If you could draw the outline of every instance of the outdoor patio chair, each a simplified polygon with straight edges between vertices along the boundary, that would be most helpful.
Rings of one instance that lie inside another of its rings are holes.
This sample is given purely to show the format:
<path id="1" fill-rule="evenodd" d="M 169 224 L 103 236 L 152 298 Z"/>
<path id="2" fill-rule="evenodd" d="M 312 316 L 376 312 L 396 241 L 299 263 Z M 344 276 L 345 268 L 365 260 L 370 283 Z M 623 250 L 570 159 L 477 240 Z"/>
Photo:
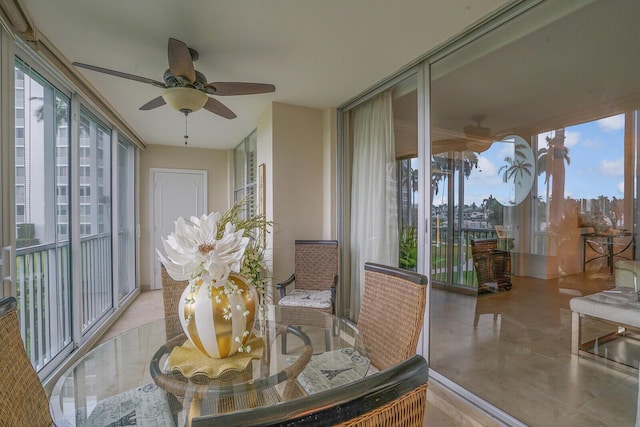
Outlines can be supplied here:
<path id="1" fill-rule="evenodd" d="M 21 336 L 17 314 L 17 300 L 13 297 L 0 298 L 0 340 L 2 347 L 0 354 L 0 378 L 2 378 L 2 385 L 0 389 L 0 424 L 10 426 L 52 426 L 52 421 L 49 411 L 49 404 L 47 396 L 38 376 L 30 361 L 25 349 Z"/>
<path id="2" fill-rule="evenodd" d="M 275 285 L 280 294 L 279 306 L 304 307 L 330 314 L 334 313 L 335 292 L 338 279 L 338 242 L 334 240 L 295 240 L 295 261 L 294 273 L 286 280 Z M 308 324 L 307 318 L 298 320 L 290 319 L 291 325 L 302 324 Z M 282 334 L 282 352 L 286 355 L 286 334 Z M 296 288 L 287 294 L 287 287 L 294 283 Z M 330 336 L 326 336 L 327 346 Z"/>
<path id="3" fill-rule="evenodd" d="M 478 293 L 493 291 L 494 292 L 512 289 L 511 278 L 511 257 L 509 251 L 498 249 L 497 244 L 498 240 L 494 238 L 476 239 L 471 240 L 471 250 L 473 262 L 477 277 L 478 287 Z"/>

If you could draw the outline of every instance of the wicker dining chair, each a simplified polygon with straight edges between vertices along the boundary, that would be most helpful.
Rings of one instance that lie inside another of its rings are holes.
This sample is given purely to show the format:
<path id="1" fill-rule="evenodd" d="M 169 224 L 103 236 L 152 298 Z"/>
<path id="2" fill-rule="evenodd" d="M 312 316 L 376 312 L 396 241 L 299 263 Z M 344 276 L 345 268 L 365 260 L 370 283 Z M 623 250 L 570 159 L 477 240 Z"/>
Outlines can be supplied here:
<path id="1" fill-rule="evenodd" d="M 182 293 L 188 284 L 188 281 L 176 281 L 169 275 L 164 266 L 161 266 L 162 294 L 164 310 L 166 339 L 168 341 L 177 336 L 181 335 L 183 332 L 178 315 L 178 311 L 179 301 Z"/>
<path id="2" fill-rule="evenodd" d="M 335 295 L 338 278 L 338 242 L 334 240 L 295 240 L 295 250 L 294 273 L 286 280 L 275 285 L 281 295 L 277 305 L 289 307 L 303 307 L 329 314 L 334 314 Z M 308 324 L 309 319 L 306 314 L 302 319 L 289 318 L 290 325 Z M 282 337 L 282 352 L 286 355 L 286 333 Z M 295 283 L 295 289 L 287 294 L 287 287 Z M 327 345 L 331 336 L 327 335 L 326 339 Z"/>
<path id="3" fill-rule="evenodd" d="M 470 241 L 473 263 L 476 273 L 478 285 L 478 293 L 493 291 L 493 292 L 512 289 L 511 278 L 511 259 L 509 251 L 498 249 L 497 244 L 498 240 L 494 238 L 486 239 L 474 239 Z"/>
<path id="4" fill-rule="evenodd" d="M 426 410 L 428 371 L 428 364 L 422 356 L 415 355 L 398 364 L 349 384 L 312 395 L 267 407 L 261 407 L 233 413 L 192 418 L 192 427 L 220 427 L 224 426 L 265 427 L 337 426 L 344 427 L 373 427 L 384 426 L 423 427 Z"/>
<path id="5" fill-rule="evenodd" d="M 2 385 L 0 389 L 0 424 L 10 426 L 49 426 L 53 425 L 49 410 L 49 405 L 47 396 L 38 376 L 30 361 L 21 338 L 17 313 L 17 300 L 13 297 L 0 298 L 0 343 L 2 343 L 0 353 L 0 376 Z"/>
<path id="6" fill-rule="evenodd" d="M 397 364 L 415 354 L 419 338 L 424 322 L 424 315 L 426 304 L 426 286 L 428 282 L 427 277 L 415 272 L 374 263 L 365 263 L 364 270 L 364 291 L 357 323 L 372 365 L 376 368 L 381 370 Z"/>

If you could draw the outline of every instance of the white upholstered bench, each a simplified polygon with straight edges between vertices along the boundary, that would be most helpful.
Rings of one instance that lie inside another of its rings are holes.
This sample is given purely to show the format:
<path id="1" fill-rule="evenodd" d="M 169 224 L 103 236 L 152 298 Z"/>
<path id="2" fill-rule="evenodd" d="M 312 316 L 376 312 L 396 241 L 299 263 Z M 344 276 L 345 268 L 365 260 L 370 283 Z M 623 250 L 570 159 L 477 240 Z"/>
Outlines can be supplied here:
<path id="1" fill-rule="evenodd" d="M 633 287 L 624 286 L 581 297 L 575 297 L 570 300 L 570 306 L 572 313 L 572 329 L 571 350 L 572 354 L 586 355 L 592 357 L 592 353 L 586 351 L 585 349 L 593 345 L 593 341 L 582 343 L 581 322 L 583 318 L 588 317 L 609 323 L 617 326 L 618 331 L 598 339 L 606 340 L 625 332 L 629 329 L 640 332 L 640 304 L 637 293 Z"/>

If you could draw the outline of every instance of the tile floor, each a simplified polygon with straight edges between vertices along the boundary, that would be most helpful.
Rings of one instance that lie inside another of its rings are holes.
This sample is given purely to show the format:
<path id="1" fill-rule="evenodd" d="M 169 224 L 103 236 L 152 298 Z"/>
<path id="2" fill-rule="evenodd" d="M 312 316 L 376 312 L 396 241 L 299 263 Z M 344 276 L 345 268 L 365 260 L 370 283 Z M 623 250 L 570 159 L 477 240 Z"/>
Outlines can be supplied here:
<path id="1" fill-rule="evenodd" d="M 430 381 L 428 390 L 425 426 L 443 427 L 456 426 L 489 427 L 502 425 L 442 386 L 434 381 Z M 141 293 L 125 312 L 100 339 L 97 345 L 112 337 L 137 326 L 163 317 L 163 311 L 161 291 L 148 291 Z"/>
<path id="2" fill-rule="evenodd" d="M 621 372 L 597 362 L 570 354 L 571 324 L 570 298 L 593 293 L 615 286 L 607 274 L 588 272 L 551 280 L 514 277 L 512 291 L 471 297 L 435 289 L 431 293 L 431 367 L 441 374 L 505 411 L 519 420 L 531 426 L 635 426 L 638 394 L 638 372 Z"/>

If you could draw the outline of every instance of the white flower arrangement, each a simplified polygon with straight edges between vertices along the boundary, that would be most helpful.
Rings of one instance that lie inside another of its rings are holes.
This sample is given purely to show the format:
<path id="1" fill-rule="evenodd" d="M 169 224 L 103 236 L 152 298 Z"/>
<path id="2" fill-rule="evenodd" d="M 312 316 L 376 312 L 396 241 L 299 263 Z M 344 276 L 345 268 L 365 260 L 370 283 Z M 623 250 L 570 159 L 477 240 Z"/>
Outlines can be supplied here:
<path id="1" fill-rule="evenodd" d="M 242 258 L 249 241 L 249 237 L 243 237 L 244 230 L 235 231 L 235 226 L 230 222 L 226 223 L 221 238 L 217 238 L 221 214 L 216 212 L 208 215 L 204 215 L 199 218 L 193 217 L 188 221 L 181 217 L 175 222 L 175 231 L 162 241 L 166 256 L 157 250 L 159 258 L 165 267 L 169 275 L 175 280 L 190 280 L 200 277 L 206 282 L 214 284 L 218 281 L 226 279 L 231 272 L 240 272 Z"/>
<path id="2" fill-rule="evenodd" d="M 206 286 L 208 298 L 213 299 L 218 304 L 222 303 L 221 295 L 227 295 L 226 301 L 231 301 L 233 295 L 241 296 L 245 291 L 241 289 L 231 280 L 227 280 L 230 273 L 238 273 L 246 278 L 251 286 L 255 288 L 263 301 L 266 293 L 267 273 L 264 263 L 261 233 L 266 233 L 271 224 L 261 216 L 254 216 L 247 219 L 241 218 L 243 202 L 236 204 L 224 214 L 217 212 L 199 217 L 192 217 L 188 220 L 179 217 L 175 224 L 175 231 L 162 241 L 165 254 L 156 249 L 158 257 L 171 277 L 176 281 L 189 281 L 190 295 L 195 295 L 200 286 Z M 233 311 L 241 311 L 245 318 L 249 316 L 249 311 L 238 305 L 234 307 L 229 302 L 223 309 L 224 319 L 231 321 Z M 243 330 L 240 335 L 233 339 L 239 344 L 238 352 L 250 352 L 250 347 L 243 344 L 249 335 L 249 331 Z M 193 306 L 196 302 L 194 297 L 185 297 L 185 304 Z M 184 319 L 186 326 L 191 321 L 193 314 Z M 243 297 L 251 299 L 250 292 Z"/>

